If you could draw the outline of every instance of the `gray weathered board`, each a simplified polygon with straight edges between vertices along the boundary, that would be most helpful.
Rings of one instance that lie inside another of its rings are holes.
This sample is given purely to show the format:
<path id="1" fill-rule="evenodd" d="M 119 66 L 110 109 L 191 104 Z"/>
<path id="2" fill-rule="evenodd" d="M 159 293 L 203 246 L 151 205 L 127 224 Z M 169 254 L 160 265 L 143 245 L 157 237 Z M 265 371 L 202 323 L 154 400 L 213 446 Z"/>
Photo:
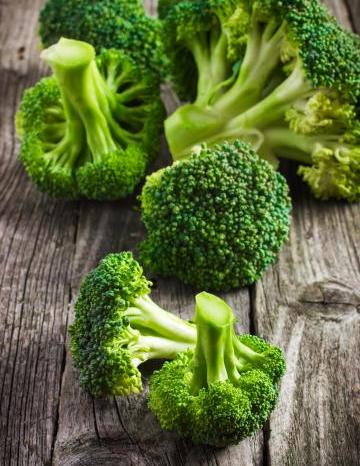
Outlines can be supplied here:
<path id="1" fill-rule="evenodd" d="M 0 465 L 196 465 L 351 466 L 360 464 L 360 287 L 359 282 L 360 206 L 334 202 L 322 203 L 315 201 L 292 172 L 289 176 L 294 200 L 293 223 L 290 242 L 283 249 L 279 261 L 256 286 L 226 295 L 226 299 L 236 308 L 240 329 L 256 332 L 284 348 L 289 368 L 282 384 L 280 401 L 267 426 L 255 436 L 237 446 L 221 450 L 193 445 L 161 430 L 146 406 L 146 395 L 126 398 L 94 400 L 80 390 L 68 350 L 67 327 L 72 318 L 72 306 L 82 276 L 108 252 L 134 248 L 143 234 L 139 216 L 131 201 L 110 203 L 53 201 L 38 192 L 30 183 L 17 159 L 17 145 L 13 125 L 15 109 L 25 88 L 35 83 L 47 70 L 39 61 L 39 45 L 37 37 L 37 16 L 43 0 L 0 0 L 0 232 L 1 238 L 0 261 Z M 153 297 L 164 306 L 188 318 L 193 310 L 193 291 L 174 280 L 158 280 Z M 345 26 L 360 29 L 359 0 L 327 0 Z M 163 164 L 168 156 L 164 145 Z M 145 367 L 145 379 L 150 369 Z"/>

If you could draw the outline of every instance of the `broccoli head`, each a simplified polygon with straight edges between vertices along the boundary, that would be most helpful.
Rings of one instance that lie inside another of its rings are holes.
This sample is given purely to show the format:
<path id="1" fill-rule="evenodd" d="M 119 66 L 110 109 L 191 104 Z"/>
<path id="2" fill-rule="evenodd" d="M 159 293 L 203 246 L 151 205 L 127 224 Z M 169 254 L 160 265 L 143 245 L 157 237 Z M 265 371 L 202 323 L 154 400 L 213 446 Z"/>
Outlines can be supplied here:
<path id="1" fill-rule="evenodd" d="M 196 340 L 196 328 L 191 324 L 160 308 L 150 298 L 151 283 L 146 278 L 141 267 L 129 251 L 116 254 L 110 254 L 101 261 L 97 268 L 90 272 L 83 281 L 75 306 L 75 321 L 70 328 L 71 348 L 74 364 L 80 371 L 80 382 L 83 388 L 95 396 L 106 395 L 126 395 L 140 392 L 142 388 L 141 375 L 137 366 L 149 359 L 174 358 L 178 352 L 194 347 Z"/>
<path id="2" fill-rule="evenodd" d="M 164 38 L 170 59 L 173 77 L 181 97 L 191 102 L 179 108 L 165 121 L 165 132 L 174 160 L 188 157 L 194 147 L 202 143 L 212 144 L 239 138 L 252 143 L 259 154 L 277 164 L 277 156 L 293 159 L 303 164 L 299 172 L 319 199 L 340 198 L 351 202 L 360 200 L 360 168 L 359 161 L 360 139 L 360 40 L 358 36 L 343 30 L 330 13 L 318 0 L 182 0 L 171 2 L 164 0 L 159 4 L 165 29 Z"/>
<path id="3" fill-rule="evenodd" d="M 158 152 L 164 111 L 160 99 L 158 86 L 151 75 L 143 71 L 122 52 L 115 50 L 105 50 L 95 59 L 94 48 L 88 43 L 62 38 L 58 43 L 43 51 L 41 56 L 52 68 L 54 76 L 43 79 L 32 88 L 26 91 L 16 118 L 18 133 L 21 140 L 20 157 L 30 177 L 41 190 L 54 197 L 76 198 L 81 196 L 98 200 L 122 198 L 131 193 L 142 178 L 150 162 Z"/>
<path id="4" fill-rule="evenodd" d="M 164 74 L 165 58 L 161 37 L 162 26 L 159 21 L 146 15 L 142 3 L 136 0 L 48 0 L 40 13 L 40 35 L 43 46 L 48 47 L 56 43 L 62 37 L 84 41 L 93 45 L 98 53 L 104 48 L 111 49 L 125 50 L 130 57 L 138 65 L 158 78 Z"/>
<path id="5" fill-rule="evenodd" d="M 143 188 L 141 196 L 142 219 L 147 231 L 147 237 L 140 245 L 140 255 L 143 263 L 155 273 L 166 276 L 174 276 L 201 289 L 224 291 L 253 283 L 276 259 L 283 243 L 288 238 L 291 205 L 287 184 L 283 176 L 274 170 L 268 162 L 260 158 L 247 143 L 236 141 L 209 148 L 203 147 L 198 154 L 194 154 L 189 158 L 178 162 L 149 176 Z"/>
<path id="6" fill-rule="evenodd" d="M 272 347 L 278 354 L 277 379 L 271 379 L 266 370 L 266 361 L 260 368 L 255 359 L 253 364 L 248 361 L 246 368 L 242 361 L 246 348 L 240 355 L 235 352 L 234 316 L 230 307 L 218 297 L 205 293 L 196 296 L 196 312 L 195 321 L 197 329 L 197 341 L 195 349 L 180 354 L 174 361 L 165 363 L 161 369 L 153 374 L 150 380 L 149 406 L 165 430 L 174 430 L 183 436 L 191 438 L 195 443 L 202 443 L 220 447 L 238 443 L 242 439 L 251 435 L 265 423 L 274 408 L 278 397 L 277 384 L 286 369 L 283 354 L 279 348 Z M 264 344 L 269 352 L 270 345 L 257 338 L 255 345 Z M 273 372 L 275 360 L 271 359 L 269 372 Z M 251 344 L 252 336 L 245 336 L 244 341 Z M 252 350 L 242 343 L 247 349 Z"/>

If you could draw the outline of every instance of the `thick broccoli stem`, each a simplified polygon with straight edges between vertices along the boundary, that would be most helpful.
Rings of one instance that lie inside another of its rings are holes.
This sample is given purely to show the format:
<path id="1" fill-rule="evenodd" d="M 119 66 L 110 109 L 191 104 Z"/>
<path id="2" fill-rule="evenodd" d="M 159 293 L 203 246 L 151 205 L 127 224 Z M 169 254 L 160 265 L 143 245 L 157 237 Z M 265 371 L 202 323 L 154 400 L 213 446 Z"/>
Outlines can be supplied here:
<path id="1" fill-rule="evenodd" d="M 273 20 L 264 26 L 264 25 L 253 19 L 245 54 L 238 77 L 230 89 L 218 101 L 214 106 L 219 112 L 223 112 L 231 118 L 248 109 L 260 101 L 264 90 L 272 74 L 280 64 L 280 46 L 285 34 L 286 25 L 284 21 L 280 26 L 277 21 Z"/>
<path id="2" fill-rule="evenodd" d="M 233 345 L 233 336 L 234 316 L 232 310 L 226 303 L 216 296 L 203 292 L 196 296 L 196 314 L 195 319 L 198 335 L 194 356 L 193 367 L 193 376 L 191 384 L 191 389 L 194 394 L 198 393 L 200 389 L 206 387 L 215 382 L 229 380 L 235 383 L 239 377 L 236 367 L 236 360 Z"/>
<path id="3" fill-rule="evenodd" d="M 150 333 L 156 336 L 171 340 L 175 342 L 187 343 L 188 345 L 195 345 L 196 339 L 196 328 L 195 326 L 164 310 L 152 301 L 149 296 L 143 296 L 137 298 L 133 301 L 132 306 L 127 310 L 125 314 L 133 328 L 137 329 L 143 333 Z"/>
<path id="4" fill-rule="evenodd" d="M 238 128 L 264 128 L 273 123 L 282 119 L 285 113 L 293 103 L 299 99 L 309 95 L 313 92 L 311 84 L 306 78 L 300 61 L 299 61 L 288 78 L 281 84 L 269 95 L 254 106 L 238 116 L 232 119 L 227 126 L 227 131 Z"/>
<path id="5" fill-rule="evenodd" d="M 188 156 L 195 147 L 202 143 L 212 145 L 227 140 L 233 140 L 241 138 L 253 144 L 258 151 L 264 141 L 262 131 L 269 125 L 282 120 L 286 111 L 295 101 L 309 95 L 313 92 L 311 84 L 306 78 L 300 60 L 288 78 L 282 83 L 270 94 L 261 101 L 244 112 L 226 122 L 227 115 L 219 113 L 215 108 L 200 108 L 195 105 L 187 105 L 182 107 L 169 117 L 165 123 L 166 136 L 174 159 L 180 159 Z"/>
<path id="6" fill-rule="evenodd" d="M 100 155 L 114 151 L 117 147 L 110 130 L 106 113 L 110 114 L 109 106 L 104 90 L 105 84 L 96 66 L 94 49 L 91 45 L 78 41 L 66 39 L 61 39 L 58 43 L 43 51 L 42 58 L 51 66 L 60 88 L 68 126 L 77 125 L 80 120 L 85 128 L 87 143 L 95 160 Z"/>

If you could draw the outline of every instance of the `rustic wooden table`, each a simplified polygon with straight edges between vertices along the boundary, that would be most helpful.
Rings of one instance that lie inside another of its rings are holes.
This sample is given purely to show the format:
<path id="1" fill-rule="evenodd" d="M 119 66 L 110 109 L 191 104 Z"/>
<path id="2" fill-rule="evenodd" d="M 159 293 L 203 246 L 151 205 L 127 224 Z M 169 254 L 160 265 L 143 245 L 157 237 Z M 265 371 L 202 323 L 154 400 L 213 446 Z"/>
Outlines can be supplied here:
<path id="1" fill-rule="evenodd" d="M 146 407 L 146 396 L 94 400 L 80 390 L 68 350 L 67 327 L 72 318 L 72 306 L 82 276 L 108 252 L 134 248 L 143 233 L 138 213 L 131 202 L 100 203 L 90 202 L 56 202 L 39 193 L 29 182 L 17 158 L 18 147 L 14 132 L 14 113 L 24 88 L 34 84 L 46 70 L 39 60 L 39 45 L 37 37 L 37 16 L 43 0 L 0 0 L 0 103 L 1 121 L 0 144 L 0 211 L 1 259 L 0 282 L 1 295 L 0 308 L 0 465 L 194 465 L 351 466 L 360 464 L 360 315 L 359 253 L 360 247 L 360 205 L 316 202 L 297 178 L 289 173 L 294 202 L 293 223 L 290 242 L 284 247 L 279 261 L 256 286 L 226 295 L 226 299 L 236 308 L 241 330 L 254 331 L 284 348 L 289 368 L 282 384 L 280 402 L 268 425 L 255 436 L 235 447 L 219 450 L 193 445 L 173 435 L 163 433 Z M 159 280 L 153 295 L 163 306 L 177 311 L 184 317 L 190 316 L 193 309 L 193 291 L 174 280 Z M 345 26 L 360 29 L 360 0 L 327 0 Z"/>

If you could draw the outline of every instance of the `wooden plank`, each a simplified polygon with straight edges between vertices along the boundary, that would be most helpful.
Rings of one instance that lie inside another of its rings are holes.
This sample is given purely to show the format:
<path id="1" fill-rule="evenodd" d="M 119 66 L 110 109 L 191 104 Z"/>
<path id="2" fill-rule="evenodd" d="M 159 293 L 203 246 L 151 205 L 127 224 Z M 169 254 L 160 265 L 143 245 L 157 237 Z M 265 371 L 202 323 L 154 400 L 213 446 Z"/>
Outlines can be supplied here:
<path id="1" fill-rule="evenodd" d="M 128 203 L 82 203 L 79 224 L 77 224 L 78 205 L 50 201 L 31 187 L 15 157 L 13 122 L 14 108 L 24 88 L 35 82 L 45 69 L 39 66 L 35 19 L 42 0 L 7 2 L 0 2 L 1 22 L 0 92 L 2 105 L 0 136 L 1 173 L 0 198 L 1 271 L 0 276 L 0 338 L 1 350 L 0 373 L 0 464 L 50 464 L 52 457 L 55 435 L 57 439 L 54 451 L 54 464 L 123 464 L 176 464 L 258 465 L 270 462 L 275 465 L 331 464 L 359 464 L 359 375 L 356 368 L 359 357 L 359 242 L 359 208 L 338 203 L 320 204 L 310 198 L 297 180 L 291 184 L 299 195 L 296 200 L 291 242 L 284 251 L 278 264 L 256 288 L 251 307 L 248 290 L 224 296 L 236 306 L 242 329 L 250 328 L 249 316 L 251 308 L 255 310 L 257 332 L 286 347 L 290 369 L 283 384 L 281 402 L 271 421 L 271 432 L 265 431 L 265 445 L 263 449 L 263 432 L 233 448 L 218 451 L 203 447 L 195 447 L 171 434 L 164 434 L 146 407 L 145 396 L 120 399 L 93 400 L 79 390 L 77 375 L 73 370 L 68 352 L 64 368 L 68 305 L 78 288 L 80 279 L 107 252 L 134 248 L 141 230 L 139 216 Z M 153 297 L 165 307 L 172 308 L 185 317 L 192 314 L 193 291 L 172 280 L 160 280 Z M 340 2 L 332 0 L 332 5 L 347 25 L 358 24 L 358 0 L 348 0 L 352 13 L 351 19 Z M 65 368 L 61 394 L 61 406 L 58 414 L 60 381 Z M 148 365 L 145 369 L 145 380 L 150 372 Z"/>
<path id="2" fill-rule="evenodd" d="M 291 183 L 294 196 L 294 211 L 290 243 L 283 251 L 278 265 L 265 275 L 264 279 L 257 285 L 254 304 L 257 332 L 286 348 L 288 370 L 282 384 L 280 402 L 271 419 L 271 432 L 267 439 L 268 457 L 271 465 L 359 465 L 360 447 L 358 440 L 360 433 L 360 411 L 359 398 L 360 376 L 357 362 L 360 356 L 360 267 L 359 253 L 360 247 L 360 206 L 331 202 L 316 202 L 295 175 Z M 327 2 L 343 23 L 350 28 L 349 17 L 345 8 L 339 8 L 340 2 L 333 0 Z"/>
<path id="3" fill-rule="evenodd" d="M 360 4 L 359 0 L 346 0 L 350 13 L 350 16 L 351 22 L 354 28 L 357 32 L 360 32 Z"/>
<path id="4" fill-rule="evenodd" d="M 0 231 L 1 245 L 0 296 L 0 465 L 41 465 L 50 463 L 56 431 L 61 378 L 64 362 L 64 345 L 66 334 L 69 302 L 71 298 L 70 278 L 77 218 L 77 205 L 51 201 L 42 195 L 30 184 L 17 158 L 18 147 L 15 141 L 13 124 L 15 110 L 24 88 L 36 82 L 44 70 L 39 64 L 38 40 L 35 34 L 37 21 L 37 14 L 41 1 L 18 0 L 14 2 L 0 2 L 1 14 L 0 37 L 1 50 L 0 65 L 0 90 L 1 112 L 0 145 L 1 162 L 0 169 Z"/>
<path id="5" fill-rule="evenodd" d="M 286 354 L 288 369 L 282 385 L 280 403 L 271 420 L 271 433 L 268 441 L 271 464 L 280 465 L 359 465 L 360 447 L 358 440 L 360 433 L 359 417 L 360 413 L 359 396 L 360 376 L 357 362 L 360 356 L 360 324 L 359 307 L 360 303 L 359 270 L 359 207 L 333 203 L 321 204 L 309 199 L 300 183 L 293 183 L 298 194 L 295 201 L 291 241 L 283 251 L 278 266 L 266 275 L 256 288 L 255 310 L 257 332 L 286 348 Z"/>

